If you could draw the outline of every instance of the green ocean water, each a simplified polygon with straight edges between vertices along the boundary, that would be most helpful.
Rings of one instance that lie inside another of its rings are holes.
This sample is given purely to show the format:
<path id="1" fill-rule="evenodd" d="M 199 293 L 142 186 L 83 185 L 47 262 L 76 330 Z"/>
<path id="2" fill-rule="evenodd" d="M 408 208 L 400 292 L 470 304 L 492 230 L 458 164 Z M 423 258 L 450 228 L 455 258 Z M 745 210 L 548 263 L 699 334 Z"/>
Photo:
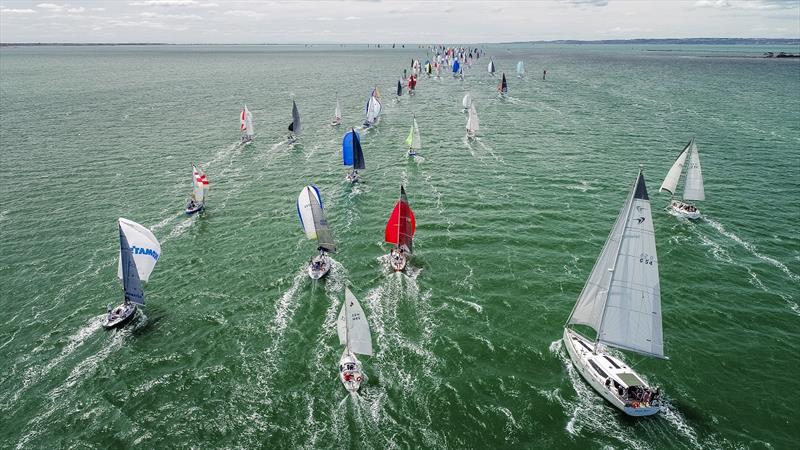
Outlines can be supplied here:
<path id="1" fill-rule="evenodd" d="M 3 48 L 0 52 L 0 374 L 0 448 L 715 448 L 780 449 L 797 447 L 800 345 L 800 61 L 748 58 L 773 48 L 671 46 L 670 53 L 629 46 L 489 46 L 486 52 L 509 77 L 509 99 L 499 100 L 482 56 L 461 81 L 420 79 L 417 96 L 394 101 L 394 84 L 413 58 L 425 59 L 425 49 L 354 47 L 171 46 L 165 47 Z M 669 404 L 660 416 L 628 419 L 593 392 L 572 367 L 560 340 L 563 326 L 641 165 L 652 201 L 660 267 L 666 361 L 624 355 L 647 380 L 660 386 Z M 146 287 L 148 302 L 143 318 L 119 332 L 101 329 L 106 304 L 122 300 L 116 273 L 119 216 L 150 226 L 162 244 L 162 257 Z M 361 358 L 369 378 L 358 398 L 349 398 L 336 377 L 340 347 L 334 325 L 347 285 L 361 301 L 372 329 L 375 355 Z M 693 136 L 701 153 L 707 200 L 700 204 L 705 220 L 683 223 L 662 210 L 669 197 L 656 191 L 675 157 Z M 294 203 L 301 188 L 317 184 L 339 247 L 332 275 L 314 285 L 303 268 L 316 246 L 302 234 Z M 338 92 L 346 126 L 361 125 L 365 101 L 376 84 L 382 90 L 384 110 L 379 126 L 361 135 L 367 165 L 361 185 L 346 184 L 340 154 L 343 128 L 329 127 Z M 384 263 L 383 229 L 403 183 L 417 219 L 414 257 L 407 275 L 390 274 Z M 193 162 L 203 165 L 212 183 L 207 212 L 191 219 L 183 214 Z M 476 142 L 465 141 L 461 98 L 467 90 L 473 95 L 482 124 Z M 424 143 L 420 160 L 408 161 L 402 146 L 415 113 Z M 239 146 L 238 113 L 245 102 L 255 117 L 256 142 Z M 285 142 L 294 98 L 306 129 L 294 146 Z M 524 60 L 529 75 L 521 80 L 512 75 L 517 61 Z"/>

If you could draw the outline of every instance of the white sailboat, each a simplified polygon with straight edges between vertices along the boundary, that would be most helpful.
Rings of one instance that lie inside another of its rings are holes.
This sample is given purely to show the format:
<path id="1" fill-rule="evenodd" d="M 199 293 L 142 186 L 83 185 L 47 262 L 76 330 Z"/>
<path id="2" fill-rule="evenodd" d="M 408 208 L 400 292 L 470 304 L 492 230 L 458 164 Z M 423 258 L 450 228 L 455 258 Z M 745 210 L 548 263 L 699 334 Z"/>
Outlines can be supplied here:
<path id="1" fill-rule="evenodd" d="M 472 102 L 471 94 L 468 91 L 464 96 L 462 100 L 462 104 L 463 108 L 462 112 L 466 113 L 467 112 L 469 111 L 470 106 Z"/>
<path id="2" fill-rule="evenodd" d="M 364 129 L 370 128 L 376 124 L 378 120 L 379 116 L 381 112 L 382 106 L 379 99 L 381 95 L 376 87 L 372 92 L 365 109 L 366 114 L 365 121 L 363 125 Z"/>
<path id="3" fill-rule="evenodd" d="M 414 116 L 411 128 L 408 136 L 405 142 L 408 147 L 408 156 L 413 157 L 417 155 L 417 151 L 421 149 L 421 139 L 419 130 L 417 122 L 415 116 Z"/>
<path id="4" fill-rule="evenodd" d="M 315 185 L 309 185 L 302 190 L 297 199 L 297 210 L 303 228 L 307 238 L 317 241 L 319 254 L 310 260 L 307 270 L 309 275 L 313 279 L 320 279 L 328 273 L 331 267 L 331 260 L 327 253 L 337 251 L 333 236 L 329 228 L 322 204 L 321 194 Z"/>
<path id="5" fill-rule="evenodd" d="M 524 65 L 523 61 L 518 61 L 516 68 L 516 70 L 518 78 L 522 78 L 524 75 L 525 74 Z"/>
<path id="6" fill-rule="evenodd" d="M 342 122 L 342 116 L 340 104 L 338 97 L 338 93 L 336 99 L 336 104 L 334 113 L 334 117 L 331 123 L 331 126 L 337 126 L 341 124 Z"/>
<path id="7" fill-rule="evenodd" d="M 209 187 L 209 182 L 204 172 L 193 165 L 192 168 L 192 183 L 193 187 L 191 196 L 185 210 L 186 214 L 190 215 L 201 211 L 205 205 L 205 201 Z"/>
<path id="8" fill-rule="evenodd" d="M 474 138 L 479 128 L 479 121 L 477 113 L 473 101 L 470 104 L 467 123 L 466 124 L 466 130 L 468 138 Z"/>
<path id="9" fill-rule="evenodd" d="M 102 327 L 108 329 L 123 326 L 133 318 L 137 310 L 137 305 L 144 306 L 145 298 L 142 283 L 148 280 L 161 254 L 160 244 L 151 231 L 138 223 L 120 217 L 118 223 L 120 242 L 120 255 L 118 267 L 118 277 L 122 280 L 124 296 L 123 303 L 114 308 L 109 304 L 107 308 L 107 315 Z"/>
<path id="10" fill-rule="evenodd" d="M 563 336 L 564 344 L 574 365 L 583 378 L 603 397 L 619 409 L 631 416 L 643 416 L 655 414 L 661 410 L 660 391 L 653 388 L 622 360 L 607 351 L 608 346 L 652 357 L 664 359 L 658 264 L 649 198 L 641 170 L 628 197 L 565 326 Z M 585 326 L 597 332 L 595 339 L 591 340 L 572 328 L 573 324 Z"/>
<path id="11" fill-rule="evenodd" d="M 488 65 L 487 69 L 490 75 L 494 76 L 496 70 L 495 65 L 493 59 L 491 59 Z"/>
<path id="12" fill-rule="evenodd" d="M 246 143 L 251 141 L 254 139 L 253 118 L 251 113 L 245 104 L 240 115 L 240 129 L 242 133 L 241 139 L 241 143 Z"/>
<path id="13" fill-rule="evenodd" d="M 289 134 L 288 138 L 289 143 L 294 143 L 302 131 L 299 112 L 295 101 L 293 99 L 292 116 L 292 122 L 288 125 Z"/>
<path id="14" fill-rule="evenodd" d="M 337 320 L 337 332 L 340 342 L 345 348 L 339 362 L 339 377 L 346 390 L 351 393 L 356 393 L 365 378 L 362 363 L 357 359 L 356 354 L 371 356 L 373 352 L 370 329 L 364 312 L 356 298 L 349 289 L 345 287 L 345 301 Z"/>
<path id="15" fill-rule="evenodd" d="M 679 155 L 670 169 L 660 188 L 660 192 L 665 191 L 670 193 L 672 197 L 669 205 L 666 209 L 673 215 L 690 219 L 698 219 L 702 216 L 694 204 L 687 202 L 696 201 L 701 201 L 705 199 L 702 173 L 699 156 L 699 152 L 695 143 L 694 138 L 692 138 Z M 687 159 L 689 160 L 683 191 L 683 202 L 674 198 L 675 192 L 683 172 L 683 168 Z"/>

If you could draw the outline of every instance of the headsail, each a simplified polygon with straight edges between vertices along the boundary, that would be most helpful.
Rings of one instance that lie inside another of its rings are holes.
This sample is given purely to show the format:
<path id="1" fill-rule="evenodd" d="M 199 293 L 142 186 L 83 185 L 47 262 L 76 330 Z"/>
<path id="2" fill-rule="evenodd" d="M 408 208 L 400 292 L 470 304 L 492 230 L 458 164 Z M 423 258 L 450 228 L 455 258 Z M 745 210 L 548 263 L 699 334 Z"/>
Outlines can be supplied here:
<path id="1" fill-rule="evenodd" d="M 640 171 L 638 177 L 570 316 L 568 323 L 589 326 L 597 332 L 597 341 L 603 344 L 664 359 L 658 264 L 650 205 L 643 175 Z"/>
<path id="2" fill-rule="evenodd" d="M 687 170 L 686 179 L 683 192 L 683 198 L 686 200 L 705 200 L 703 180 L 698 150 L 693 138 L 691 142 L 689 161 L 689 166 Z"/>
<path id="3" fill-rule="evenodd" d="M 370 356 L 373 354 L 371 335 L 366 316 L 358 301 L 349 289 L 345 287 L 345 301 L 337 320 L 337 332 L 339 339 L 341 345 L 346 345 L 349 351 L 358 354 Z"/>
<path id="4" fill-rule="evenodd" d="M 462 100 L 462 104 L 463 108 L 467 109 L 469 108 L 472 101 L 471 96 L 471 95 L 468 91 L 464 96 Z"/>
<path id="5" fill-rule="evenodd" d="M 401 185 L 401 193 L 400 198 L 394 208 L 385 228 L 385 241 L 396 245 L 409 253 L 413 253 L 413 236 L 415 232 L 416 224 L 414 215 L 408 202 L 404 188 Z"/>
<path id="6" fill-rule="evenodd" d="M 690 149 L 694 141 L 692 139 L 684 148 L 678 156 L 670 169 L 661 186 L 659 191 L 666 191 L 673 195 L 675 194 L 677 185 L 678 184 L 683 171 L 684 164 Z"/>
<path id="7" fill-rule="evenodd" d="M 123 280 L 127 296 L 128 292 L 133 295 L 130 299 L 135 302 L 134 296 L 141 291 L 141 285 L 136 286 L 137 281 L 147 281 L 161 253 L 161 248 L 158 241 L 150 230 L 140 224 L 120 217 L 119 224 L 121 247 L 118 268 L 118 277 Z M 144 304 L 144 297 L 142 291 L 140 304 Z"/>
<path id="8" fill-rule="evenodd" d="M 360 143 L 360 138 L 357 132 L 353 128 L 350 132 L 346 133 L 343 139 L 342 150 L 343 148 L 343 164 L 346 166 L 353 166 L 354 169 L 359 170 L 365 169 L 363 152 Z"/>
<path id="9" fill-rule="evenodd" d="M 300 218 L 301 224 L 308 239 L 317 239 L 320 248 L 329 252 L 334 252 L 336 248 L 332 233 L 329 228 L 322 204 L 321 196 L 317 187 L 313 185 L 309 185 L 304 188 L 298 197 L 297 204 L 298 214 Z"/>
<path id="10" fill-rule="evenodd" d="M 421 141 L 420 134 L 417 122 L 414 116 L 412 125 L 408 136 L 406 140 L 406 144 L 410 149 L 417 150 L 421 150 Z"/>
<path id="11" fill-rule="evenodd" d="M 120 245 L 120 267 L 122 274 L 120 278 L 122 279 L 125 298 L 136 304 L 145 305 L 145 300 L 144 293 L 131 248 L 120 223 L 119 227 Z"/>

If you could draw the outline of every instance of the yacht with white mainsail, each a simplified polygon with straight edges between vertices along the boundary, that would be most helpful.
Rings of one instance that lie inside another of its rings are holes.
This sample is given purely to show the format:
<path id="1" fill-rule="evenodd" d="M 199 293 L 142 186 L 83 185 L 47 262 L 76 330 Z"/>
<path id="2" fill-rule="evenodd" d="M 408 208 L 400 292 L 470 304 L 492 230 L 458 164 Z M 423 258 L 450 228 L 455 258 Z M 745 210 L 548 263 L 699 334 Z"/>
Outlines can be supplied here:
<path id="1" fill-rule="evenodd" d="M 396 203 L 385 228 L 385 242 L 395 245 L 390 252 L 390 264 L 395 271 L 403 271 L 406 267 L 408 258 L 411 256 L 413 249 L 413 236 L 415 232 L 416 224 L 414 214 L 408 202 L 404 188 L 401 184 L 400 197 Z"/>
<path id="2" fill-rule="evenodd" d="M 496 70 L 495 65 L 493 59 L 490 59 L 490 61 L 487 68 L 488 71 L 491 76 L 494 76 Z"/>
<path id="3" fill-rule="evenodd" d="M 302 131 L 300 119 L 300 115 L 295 101 L 293 99 L 292 114 L 292 121 L 288 127 L 289 134 L 287 138 L 289 143 L 294 143 Z"/>
<path id="4" fill-rule="evenodd" d="M 665 191 L 670 193 L 672 197 L 669 205 L 666 209 L 673 215 L 690 219 L 701 219 L 701 214 L 694 204 L 687 202 L 705 200 L 703 179 L 698 150 L 693 137 L 678 156 L 669 171 L 661 186 L 660 191 Z M 683 191 L 683 202 L 674 198 L 675 192 L 683 172 L 683 167 L 687 159 L 689 160 L 689 165 L 686 171 L 686 176 Z"/>
<path id="5" fill-rule="evenodd" d="M 345 348 L 339 362 L 339 378 L 347 391 L 355 395 L 365 378 L 362 363 L 357 359 L 356 354 L 371 356 L 373 352 L 370 329 L 364 312 L 359 303 L 349 288 L 345 287 L 345 300 L 337 320 L 337 332 L 340 342 Z"/>
<path id="6" fill-rule="evenodd" d="M 523 61 L 518 61 L 516 68 L 516 70 L 518 78 L 523 78 L 524 74 L 525 74 L 524 65 Z"/>
<path id="7" fill-rule="evenodd" d="M 479 128 L 479 122 L 477 113 L 473 102 L 470 103 L 468 115 L 468 119 L 466 125 L 466 132 L 468 138 L 475 138 L 477 132 Z"/>
<path id="8" fill-rule="evenodd" d="M 242 133 L 240 143 L 248 143 L 254 139 L 253 120 L 252 115 L 245 104 L 241 112 L 240 117 L 240 129 Z"/>
<path id="9" fill-rule="evenodd" d="M 336 246 L 325 215 L 320 193 L 317 187 L 313 185 L 309 185 L 302 190 L 297 199 L 297 209 L 301 224 L 308 239 L 317 240 L 319 254 L 310 260 L 307 270 L 310 278 L 315 279 L 320 279 L 328 273 L 331 267 L 331 260 L 327 253 L 332 253 L 336 251 Z"/>
<path id="10" fill-rule="evenodd" d="M 471 94 L 468 91 L 464 96 L 462 100 L 462 104 L 463 108 L 461 111 L 465 113 L 469 111 L 470 106 L 472 102 Z"/>
<path id="11" fill-rule="evenodd" d="M 186 214 L 190 215 L 199 212 L 204 208 L 205 202 L 209 187 L 209 182 L 205 173 L 194 165 L 192 165 L 192 180 L 193 188 L 191 197 L 185 209 Z"/>
<path id="12" fill-rule="evenodd" d="M 382 106 L 380 102 L 380 94 L 377 88 L 374 88 L 366 105 L 365 111 L 366 115 L 365 120 L 363 127 L 365 130 L 373 126 L 377 123 L 379 116 L 381 112 Z"/>
<path id="13" fill-rule="evenodd" d="M 346 180 L 354 183 L 359 180 L 358 171 L 365 169 L 364 155 L 361 147 L 359 134 L 351 127 L 351 131 L 344 135 L 342 144 L 343 164 L 346 166 L 352 166 L 352 170 L 346 175 Z"/>
<path id="14" fill-rule="evenodd" d="M 577 371 L 599 394 L 619 409 L 631 416 L 653 415 L 661 410 L 660 389 L 655 389 L 640 377 L 633 369 L 606 348 L 613 347 L 651 357 L 665 359 L 663 344 L 658 261 L 649 198 L 641 169 L 626 201 L 564 328 L 563 342 Z M 574 329 L 574 325 L 585 326 L 595 331 L 596 336 L 593 341 Z"/>
<path id="15" fill-rule="evenodd" d="M 342 122 L 342 115 L 339 98 L 337 93 L 336 98 L 336 103 L 333 120 L 331 122 L 331 126 L 337 126 L 341 124 Z"/>
<path id="16" fill-rule="evenodd" d="M 408 151 L 407 155 L 410 157 L 413 157 L 417 155 L 417 151 L 421 149 L 421 141 L 420 134 L 417 122 L 414 115 L 411 128 L 408 136 L 405 142 L 408 147 Z"/>
<path id="17" fill-rule="evenodd" d="M 107 307 L 107 315 L 102 326 L 107 329 L 123 326 L 133 318 L 137 311 L 137 305 L 144 306 L 145 298 L 142 283 L 148 280 L 161 254 L 160 244 L 151 231 L 138 223 L 120 217 L 118 223 L 120 246 L 118 270 L 118 277 L 122 280 L 124 296 L 123 303 L 114 308 L 110 303 Z"/>

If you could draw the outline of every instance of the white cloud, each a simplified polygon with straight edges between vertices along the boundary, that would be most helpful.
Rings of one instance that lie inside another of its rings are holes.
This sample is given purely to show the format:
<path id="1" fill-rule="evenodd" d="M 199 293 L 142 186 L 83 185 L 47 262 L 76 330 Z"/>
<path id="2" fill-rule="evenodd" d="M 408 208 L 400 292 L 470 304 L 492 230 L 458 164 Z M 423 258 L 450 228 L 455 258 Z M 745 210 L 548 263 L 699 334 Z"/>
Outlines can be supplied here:
<path id="1" fill-rule="evenodd" d="M 789 9 L 795 9 L 800 8 L 800 3 L 796 0 L 742 0 L 738 1 L 734 0 L 697 0 L 694 5 L 697 7 L 705 7 L 725 9 L 741 9 L 764 10 Z"/>
<path id="2" fill-rule="evenodd" d="M 65 4 L 61 5 L 56 4 L 52 3 L 41 3 L 36 5 L 38 8 L 51 10 L 54 11 L 60 11 L 69 6 Z"/>
<path id="3" fill-rule="evenodd" d="M 129 3 L 130 6 L 151 6 L 172 7 L 197 6 L 198 2 L 195 0 L 145 0 Z"/>
<path id="4" fill-rule="evenodd" d="M 162 19 L 175 20 L 203 20 L 203 17 L 195 14 L 188 14 L 184 15 L 176 14 L 163 14 L 151 12 L 142 12 L 139 16 L 146 18 Z"/>
<path id="5" fill-rule="evenodd" d="M 599 7 L 608 5 L 608 0 L 560 0 L 561 2 L 573 5 L 574 6 L 594 6 Z"/>
<path id="6" fill-rule="evenodd" d="M 72 13 L 81 13 L 85 11 L 85 8 L 83 7 L 78 7 L 76 8 L 71 8 L 67 9 L 67 12 Z"/>
<path id="7" fill-rule="evenodd" d="M 113 27 L 134 28 L 146 28 L 175 31 L 184 31 L 189 28 L 185 26 L 174 27 L 162 22 L 156 22 L 147 20 L 139 21 L 112 20 L 108 23 Z"/>
<path id="8" fill-rule="evenodd" d="M 11 14 L 35 14 L 36 12 L 35 10 L 31 9 L 18 9 L 0 8 L 0 13 Z"/>
<path id="9" fill-rule="evenodd" d="M 348 16 L 343 19 L 347 21 L 356 20 L 361 20 L 361 17 L 353 16 Z"/>
<path id="10" fill-rule="evenodd" d="M 91 11 L 94 11 L 101 12 L 106 10 L 106 8 L 100 7 L 96 8 L 91 8 Z"/>
<path id="11" fill-rule="evenodd" d="M 260 18 L 264 16 L 264 14 L 257 12 L 249 10 L 230 10 L 223 13 L 225 15 L 230 16 L 234 16 L 252 18 Z"/>

